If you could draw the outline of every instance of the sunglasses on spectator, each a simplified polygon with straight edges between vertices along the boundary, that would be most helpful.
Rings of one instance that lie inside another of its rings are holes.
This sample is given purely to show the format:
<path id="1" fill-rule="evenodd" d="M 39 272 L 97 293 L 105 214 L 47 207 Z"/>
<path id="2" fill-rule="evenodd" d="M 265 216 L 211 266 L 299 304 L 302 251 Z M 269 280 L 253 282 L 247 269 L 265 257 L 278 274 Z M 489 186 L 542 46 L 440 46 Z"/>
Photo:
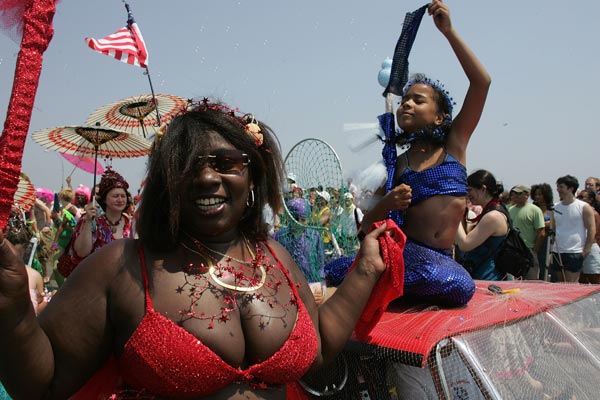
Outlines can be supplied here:
<path id="1" fill-rule="evenodd" d="M 248 155 L 240 150 L 227 150 L 218 150 L 211 154 L 202 156 L 198 156 L 201 165 L 207 162 L 211 169 L 221 174 L 240 174 L 250 163 L 250 159 Z"/>
<path id="2" fill-rule="evenodd" d="M 580 195 L 579 195 L 575 198 L 582 200 L 584 200 L 584 196 Z"/>

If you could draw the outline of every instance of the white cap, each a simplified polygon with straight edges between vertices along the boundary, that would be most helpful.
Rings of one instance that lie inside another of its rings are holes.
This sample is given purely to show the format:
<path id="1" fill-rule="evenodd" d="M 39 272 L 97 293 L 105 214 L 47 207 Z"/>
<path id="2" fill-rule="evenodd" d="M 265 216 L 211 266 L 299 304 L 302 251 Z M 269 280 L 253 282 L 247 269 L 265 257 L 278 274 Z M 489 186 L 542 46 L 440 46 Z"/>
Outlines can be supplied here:
<path id="1" fill-rule="evenodd" d="M 328 202 L 330 201 L 330 195 L 327 191 L 323 190 L 324 191 L 318 191 L 316 192 L 317 196 L 318 196 L 324 199 Z"/>

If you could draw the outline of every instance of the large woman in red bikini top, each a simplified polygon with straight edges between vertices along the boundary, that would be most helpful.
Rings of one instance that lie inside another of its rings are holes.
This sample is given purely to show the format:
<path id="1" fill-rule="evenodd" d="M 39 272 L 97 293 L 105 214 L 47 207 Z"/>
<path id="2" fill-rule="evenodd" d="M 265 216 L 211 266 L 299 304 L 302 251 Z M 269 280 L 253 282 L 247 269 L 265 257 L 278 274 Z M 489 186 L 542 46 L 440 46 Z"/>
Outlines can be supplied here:
<path id="1" fill-rule="evenodd" d="M 277 385 L 294 382 L 304 375 L 314 361 L 318 345 L 316 333 L 313 323 L 292 282 L 288 273 L 271 248 L 265 244 L 277 262 L 277 267 L 284 273 L 298 306 L 298 311 L 296 323 L 289 337 L 280 349 L 267 359 L 246 369 L 235 368 L 227 363 L 197 338 L 158 312 L 153 308 L 148 286 L 148 277 L 143 253 L 140 249 L 143 282 L 145 288 L 146 308 L 145 316 L 124 347 L 124 352 L 118 360 L 120 370 L 126 385 L 132 388 L 144 388 L 143 393 L 161 397 L 186 398 L 194 398 L 206 396 L 237 382 L 249 384 L 253 386 Z"/>

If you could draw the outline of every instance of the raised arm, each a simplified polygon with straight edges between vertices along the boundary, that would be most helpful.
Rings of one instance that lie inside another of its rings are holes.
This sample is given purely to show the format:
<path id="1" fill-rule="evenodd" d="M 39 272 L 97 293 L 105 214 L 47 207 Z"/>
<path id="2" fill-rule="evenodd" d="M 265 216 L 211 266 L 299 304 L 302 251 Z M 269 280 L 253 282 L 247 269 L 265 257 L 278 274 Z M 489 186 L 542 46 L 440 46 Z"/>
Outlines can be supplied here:
<path id="1" fill-rule="evenodd" d="M 104 362 L 110 353 L 112 340 L 112 330 L 108 327 L 106 299 L 107 275 L 113 269 L 104 267 L 118 259 L 105 252 L 104 257 L 96 257 L 86 262 L 90 268 L 86 269 L 84 264 L 80 265 L 77 272 L 73 274 L 40 315 L 36 318 L 29 294 L 26 268 L 10 244 L 0 234 L 0 332 L 0 378 L 12 397 L 22 399 L 64 399 L 73 394 Z"/>
<path id="2" fill-rule="evenodd" d="M 462 224 L 459 224 L 455 242 L 462 251 L 470 251 L 476 248 L 485 242 L 489 237 L 502 235 L 506 234 L 508 226 L 506 217 L 501 213 L 497 211 L 491 211 L 484 215 L 481 220 L 470 232 L 466 233 Z"/>
<path id="3" fill-rule="evenodd" d="M 73 248 L 76 254 L 82 259 L 92 253 L 93 249 L 94 235 L 92 231 L 93 229 L 93 221 L 97 214 L 97 209 L 92 202 L 85 205 L 85 216 L 82 217 L 74 233 L 76 237 L 73 243 Z"/>
<path id="4" fill-rule="evenodd" d="M 346 276 L 343 282 L 329 299 L 318 308 L 318 324 L 321 341 L 321 357 L 325 363 L 333 359 L 343 348 L 350 337 L 355 326 L 366 305 L 371 293 L 381 274 L 385 271 L 386 267 L 381 256 L 379 243 L 377 238 L 381 235 L 385 234 L 386 224 L 382 224 L 379 228 L 375 229 L 365 236 L 361 246 L 356 267 Z"/>
<path id="5" fill-rule="evenodd" d="M 450 136 L 448 140 L 449 151 L 462 159 L 463 164 L 468 142 L 480 119 L 486 99 L 491 80 L 491 78 L 484 67 L 475 55 L 458 34 L 452 25 L 448 6 L 440 0 L 433 0 L 429 8 L 429 13 L 439 31 L 445 36 L 453 50 L 470 83 L 461 109 L 454 119 Z"/>
<path id="6" fill-rule="evenodd" d="M 5 387 L 13 397 L 24 398 L 42 398 L 45 388 L 50 381 L 53 373 L 53 361 L 52 348 L 48 339 L 38 325 L 30 297 L 27 272 L 22 260 L 18 256 L 10 243 L 4 239 L 4 235 L 0 233 L 1 238 L 0 251 L 0 350 L 2 354 L 0 358 L 0 377 Z"/>

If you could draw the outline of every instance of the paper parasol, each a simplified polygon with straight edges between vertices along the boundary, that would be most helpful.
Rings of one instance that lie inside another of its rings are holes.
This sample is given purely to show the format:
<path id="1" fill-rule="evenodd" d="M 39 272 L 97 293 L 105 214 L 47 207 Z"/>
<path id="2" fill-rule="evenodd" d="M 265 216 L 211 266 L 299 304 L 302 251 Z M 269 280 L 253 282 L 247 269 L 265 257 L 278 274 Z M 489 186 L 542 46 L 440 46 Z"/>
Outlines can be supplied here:
<path id="1" fill-rule="evenodd" d="M 153 136 L 161 125 L 168 122 L 187 107 L 188 101 L 183 98 L 166 94 L 159 94 L 155 95 L 156 102 L 153 100 L 152 95 L 146 94 L 128 98 L 100 107 L 87 118 L 86 124 L 93 125 L 100 123 L 100 126 L 134 134 L 144 138 Z M 160 124 L 158 123 L 156 109 L 160 115 Z"/>
<path id="2" fill-rule="evenodd" d="M 63 158 L 76 167 L 84 171 L 92 174 L 95 173 L 101 176 L 104 172 L 104 168 L 100 163 L 96 163 L 94 158 L 89 156 L 84 156 L 61 153 L 60 154 Z"/>
<path id="3" fill-rule="evenodd" d="M 127 133 L 101 127 L 97 126 L 64 126 L 66 127 L 51 128 L 35 132 L 32 136 L 35 141 L 42 146 L 62 153 L 76 155 L 93 155 L 96 166 L 98 156 L 105 158 L 132 158 L 144 156 L 151 151 L 152 142 L 141 137 Z M 97 174 L 94 173 L 93 185 L 96 186 L 96 178 Z"/>
<path id="4" fill-rule="evenodd" d="M 14 197 L 14 204 L 23 210 L 28 210 L 35 204 L 36 198 L 35 189 L 33 185 L 27 177 L 21 172 L 19 179 L 18 185 Z"/>
<path id="5" fill-rule="evenodd" d="M 42 146 L 48 149 L 57 151 L 61 153 L 82 156 L 100 156 L 104 158 L 132 158 L 144 156 L 150 152 L 151 148 L 152 142 L 141 137 L 124 132 L 97 126 L 66 126 L 61 127 L 45 129 L 35 132 L 32 136 L 35 141 Z"/>

